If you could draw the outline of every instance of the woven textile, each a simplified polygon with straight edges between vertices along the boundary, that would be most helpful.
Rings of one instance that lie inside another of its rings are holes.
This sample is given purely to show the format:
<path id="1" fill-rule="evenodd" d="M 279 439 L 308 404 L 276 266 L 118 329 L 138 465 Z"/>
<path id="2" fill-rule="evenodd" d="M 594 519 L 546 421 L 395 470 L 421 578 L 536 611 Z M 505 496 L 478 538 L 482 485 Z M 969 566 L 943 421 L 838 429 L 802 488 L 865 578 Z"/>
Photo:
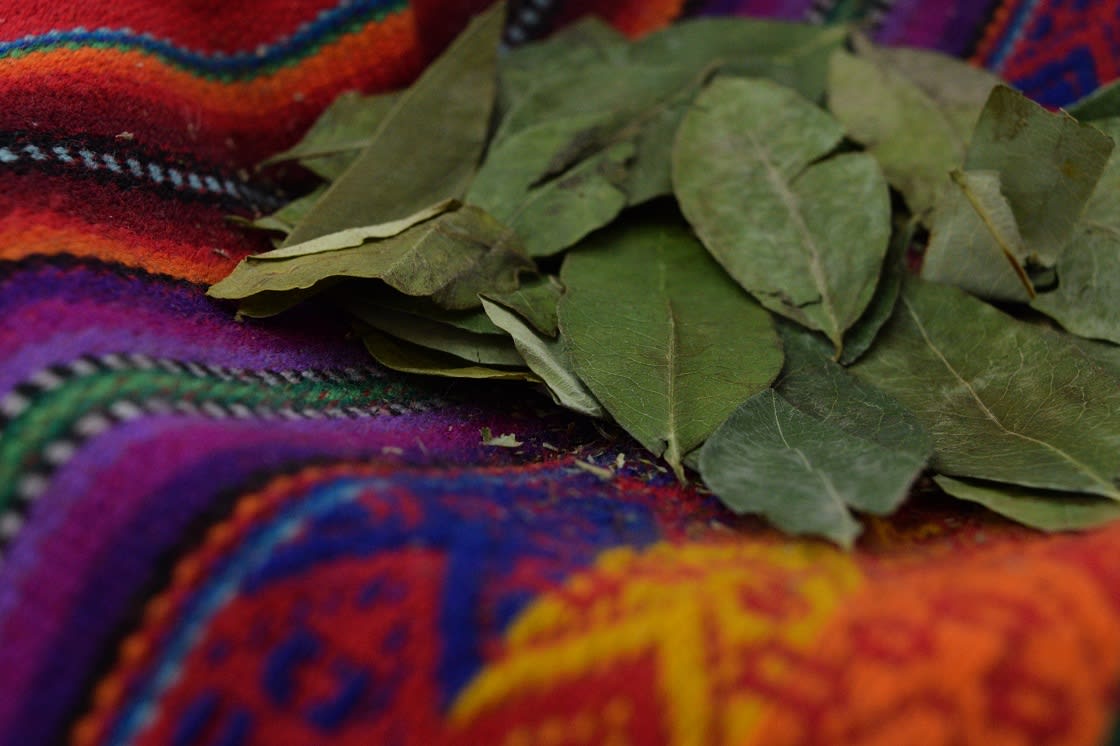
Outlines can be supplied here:
<path id="1" fill-rule="evenodd" d="M 252 165 L 294 142 L 339 91 L 399 88 L 411 79 L 483 2 L 364 0 L 79 0 L 8 0 L 0 21 L 0 745 L 157 743 L 196 746 L 340 744 L 1097 744 L 1107 737 L 1120 680 L 1120 525 L 1081 535 L 1042 536 L 921 488 L 900 516 L 872 521 L 854 554 L 782 537 L 754 521 L 735 519 L 708 496 L 681 486 L 629 439 L 559 410 L 535 389 L 427 380 L 379 370 L 327 311 L 304 308 L 270 323 L 240 323 L 202 291 L 263 243 L 225 220 L 281 204 L 286 184 L 259 180 Z M 821 21 L 863 20 L 881 42 L 937 47 L 993 68 L 1048 105 L 1062 105 L 1118 75 L 1120 2 L 1052 0 L 953 2 L 576 0 L 512 3 L 507 40 L 529 39 L 590 10 L 636 35 L 686 14 L 737 13 Z M 518 436 L 518 448 L 484 447 L 482 429 Z"/>

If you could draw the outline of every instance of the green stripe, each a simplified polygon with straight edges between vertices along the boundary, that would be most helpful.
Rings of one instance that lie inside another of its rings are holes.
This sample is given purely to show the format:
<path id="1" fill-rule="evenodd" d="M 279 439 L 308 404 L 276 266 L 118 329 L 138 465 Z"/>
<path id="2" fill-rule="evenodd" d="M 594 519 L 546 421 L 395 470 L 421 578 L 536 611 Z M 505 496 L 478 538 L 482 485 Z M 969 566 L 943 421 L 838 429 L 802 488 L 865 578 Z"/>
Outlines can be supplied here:
<path id="1" fill-rule="evenodd" d="M 0 440 L 0 513 L 13 501 L 18 477 L 23 470 L 35 462 L 48 444 L 70 435 L 75 424 L 81 417 L 94 412 L 106 413 L 110 404 L 121 400 L 139 403 L 162 398 L 173 404 L 177 401 L 188 401 L 197 406 L 210 401 L 224 407 L 234 404 L 256 407 L 324 410 L 352 406 L 364 408 L 390 403 L 406 407 L 422 402 L 432 402 L 432 397 L 421 388 L 395 379 L 374 379 L 357 383 L 323 383 L 308 381 L 270 385 L 262 382 L 224 381 L 157 370 L 106 372 L 75 378 L 55 390 L 41 394 L 35 403 L 9 424 Z"/>

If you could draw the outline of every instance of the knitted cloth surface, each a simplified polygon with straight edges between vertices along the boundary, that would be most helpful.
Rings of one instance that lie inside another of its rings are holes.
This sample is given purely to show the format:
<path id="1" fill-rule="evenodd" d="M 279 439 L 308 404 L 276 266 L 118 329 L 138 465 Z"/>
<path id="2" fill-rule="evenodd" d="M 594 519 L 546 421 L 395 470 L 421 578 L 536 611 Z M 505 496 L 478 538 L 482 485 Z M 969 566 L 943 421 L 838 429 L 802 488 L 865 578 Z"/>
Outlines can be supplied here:
<path id="1" fill-rule="evenodd" d="M 382 91 L 407 84 L 484 2 L 368 0 L 78 0 L 7 0 L 0 22 L 0 745 L 61 743 L 202 746 L 338 744 L 1097 744 L 1111 728 L 1120 676 L 1120 524 L 1080 535 L 1044 536 L 920 490 L 901 515 L 871 522 L 854 553 L 780 536 L 757 522 L 735 518 L 705 494 L 681 486 L 633 442 L 559 410 L 536 390 L 428 380 L 380 370 L 326 311 L 303 309 L 269 323 L 241 323 L 203 291 L 263 244 L 225 219 L 278 205 L 285 196 L 255 175 L 253 164 L 295 141 L 342 90 Z M 837 1 L 536 0 L 511 4 L 507 41 L 525 40 L 592 10 L 634 36 L 688 14 L 742 14 L 826 22 L 862 18 L 881 42 L 936 47 L 990 67 L 1047 105 L 1065 104 L 1115 76 L 1120 54 L 1119 0 Z M 516 449 L 483 446 L 484 429 L 520 440 Z"/>

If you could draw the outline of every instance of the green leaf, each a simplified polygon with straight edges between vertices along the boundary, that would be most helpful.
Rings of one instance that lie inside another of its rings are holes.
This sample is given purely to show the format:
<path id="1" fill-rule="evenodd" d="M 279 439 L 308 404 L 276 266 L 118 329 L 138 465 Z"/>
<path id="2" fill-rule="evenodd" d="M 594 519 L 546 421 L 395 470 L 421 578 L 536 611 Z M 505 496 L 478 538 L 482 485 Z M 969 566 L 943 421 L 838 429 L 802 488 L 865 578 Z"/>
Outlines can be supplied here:
<path id="1" fill-rule="evenodd" d="M 1112 500 L 1073 493 L 1056 492 L 998 483 L 957 479 L 939 475 L 933 479 L 945 492 L 957 498 L 980 504 L 995 512 L 1022 524 L 1044 531 L 1079 531 L 1095 528 L 1120 519 L 1120 504 Z"/>
<path id="2" fill-rule="evenodd" d="M 507 292 L 517 288 L 517 273 L 533 269 L 511 231 L 477 208 L 465 206 L 449 211 L 389 238 L 367 242 L 357 247 L 273 261 L 242 261 L 229 276 L 209 289 L 209 296 L 225 299 L 243 299 L 262 293 L 312 288 L 325 281 L 340 278 L 380 279 L 406 295 L 425 296 L 448 309 L 466 309 L 478 306 L 477 293 L 487 291 Z"/>
<path id="3" fill-rule="evenodd" d="M 539 275 L 522 282 L 518 289 L 507 293 L 485 292 L 485 297 L 512 311 L 531 325 L 536 331 L 549 337 L 556 338 L 559 334 L 557 311 L 557 305 L 563 292 L 563 287 L 557 278 L 551 275 Z"/>
<path id="4" fill-rule="evenodd" d="M 388 368 L 401 372 L 452 378 L 540 382 L 535 375 L 526 370 L 509 370 L 470 364 L 457 357 L 408 343 L 368 327 L 359 326 L 358 331 L 367 350 L 377 362 Z"/>
<path id="5" fill-rule="evenodd" d="M 486 143 L 496 89 L 496 57 L 504 16 L 504 4 L 500 3 L 477 18 L 398 100 L 371 137 L 371 141 L 352 166 L 334 182 L 290 236 L 285 245 L 296 244 L 356 226 L 384 223 L 405 217 L 446 199 L 461 198 L 469 185 Z"/>
<path id="6" fill-rule="evenodd" d="M 427 298 L 405 295 L 379 282 L 353 281 L 334 295 L 343 304 L 354 302 L 363 304 L 371 308 L 385 308 L 394 311 L 422 317 L 437 323 L 477 334 L 505 336 L 505 332 L 491 322 L 481 307 L 464 310 L 449 310 L 438 305 Z"/>
<path id="7" fill-rule="evenodd" d="M 854 436 L 795 407 L 770 389 L 747 399 L 708 440 L 700 451 L 700 471 L 705 482 L 732 511 L 761 515 L 788 534 L 823 536 L 848 549 L 862 530 L 849 509 L 883 515 L 891 513 L 905 498 L 923 462 L 902 457 L 890 447 Z"/>
<path id="8" fill-rule="evenodd" d="M 553 339 L 541 334 L 521 317 L 495 302 L 488 300 L 484 297 L 482 301 L 483 308 L 493 323 L 509 333 L 517 350 L 530 369 L 542 379 L 557 403 L 579 413 L 595 417 L 605 417 L 605 411 L 576 374 L 564 341 L 559 338 Z"/>
<path id="9" fill-rule="evenodd" d="M 491 151 L 467 194 L 467 201 L 480 207 L 518 232 L 531 256 L 546 256 L 566 249 L 594 230 L 610 222 L 626 206 L 627 196 L 621 188 L 627 178 L 627 163 L 634 154 L 634 145 L 626 142 L 614 145 L 584 160 L 572 169 L 541 182 L 540 175 L 548 171 L 551 159 L 585 128 L 586 116 L 541 123 L 506 140 Z"/>
<path id="10" fill-rule="evenodd" d="M 1120 380 L 1120 345 L 1086 339 L 1073 338 L 1069 339 L 1087 356 Z"/>
<path id="11" fill-rule="evenodd" d="M 580 67 L 555 74 L 536 86 L 506 115 L 495 134 L 492 149 L 496 148 L 518 133 L 545 123 L 567 126 L 562 120 L 579 119 L 581 127 L 574 128 L 577 134 L 539 177 L 564 170 L 590 153 L 602 149 L 604 142 L 617 142 L 627 139 L 616 134 L 623 129 L 631 136 L 637 133 L 639 124 L 675 98 L 676 93 L 697 85 L 697 72 L 675 64 L 653 65 L 603 63 Z"/>
<path id="12" fill-rule="evenodd" d="M 701 444 L 740 402 L 767 386 L 779 372 L 783 355 L 768 315 L 724 274 L 684 226 L 674 220 L 650 219 L 628 224 L 618 224 L 596 234 L 565 258 L 560 277 L 566 288 L 558 308 L 560 327 L 578 375 L 615 420 L 653 454 L 664 457 L 683 480 L 681 459 Z"/>
<path id="13" fill-rule="evenodd" d="M 955 288 L 908 279 L 895 314 L 870 352 L 849 370 L 909 407 L 934 437 L 935 453 L 932 467 L 941 473 L 1061 491 L 1084 491 L 1120 500 L 1120 388 L 1114 378 L 1058 333 L 1015 320 Z"/>
<path id="14" fill-rule="evenodd" d="M 880 389 L 858 378 L 831 360 L 826 347 L 815 335 L 786 321 L 778 324 L 786 358 L 782 373 L 774 387 L 775 391 L 792 405 L 810 416 L 844 431 L 851 438 L 873 442 L 893 451 L 900 462 L 910 463 L 915 477 L 933 453 L 932 439 L 919 419 L 898 401 Z"/>
<path id="15" fill-rule="evenodd" d="M 634 142 L 636 149 L 625 188 L 629 205 L 636 205 L 672 192 L 669 157 L 677 128 L 702 83 L 718 69 L 772 77 L 799 87 L 814 98 L 821 94 L 826 56 L 843 41 L 844 31 L 787 24 L 724 19 L 719 22 L 699 21 L 675 25 L 630 47 L 628 64 L 621 64 L 614 54 L 597 64 L 576 65 L 564 74 L 554 74 L 524 97 L 504 121 L 496 137 L 497 146 L 520 132 L 545 122 L 563 127 L 566 120 L 581 121 L 566 146 L 555 150 L 544 174 L 560 173 L 582 160 L 622 142 Z M 595 112 L 588 124 L 588 112 Z"/>
<path id="16" fill-rule="evenodd" d="M 1120 343 L 1120 261 L 1120 172 L 1120 155 L 1114 151 L 1094 192 L 1087 204 L 1070 243 L 1058 261 L 1057 269 L 1059 281 L 1056 289 L 1039 295 L 1033 302 L 1034 307 L 1053 318 L 1069 331 L 1077 335 Z M 1095 123 L 1103 132 L 1115 139 L 1120 139 L 1120 119 L 1110 119 Z"/>
<path id="17" fill-rule="evenodd" d="M 673 155 L 673 182 L 682 210 L 708 249 L 733 278 L 770 310 L 825 333 L 840 353 L 843 334 L 861 315 L 872 297 L 890 237 L 890 206 L 887 186 L 875 160 L 867 154 L 843 154 L 824 159 L 839 143 L 843 133 L 837 121 L 790 89 L 765 80 L 717 79 L 700 96 L 680 127 Z"/>
<path id="18" fill-rule="evenodd" d="M 926 279 L 963 288 L 980 297 L 1002 300 L 1026 302 L 1035 296 L 1033 284 L 1024 266 L 1028 255 L 1012 208 L 1002 193 L 1000 175 L 994 171 L 963 172 L 955 169 L 951 174 L 953 186 L 943 194 L 933 217 L 929 244 L 924 255 L 921 274 Z"/>
<path id="19" fill-rule="evenodd" d="M 1000 83 L 999 77 L 952 57 L 928 50 L 878 48 L 857 35 L 854 54 L 838 50 L 832 58 L 829 73 L 828 106 L 854 140 L 864 145 L 879 161 L 889 183 L 901 192 L 912 213 L 923 217 L 934 207 L 938 196 L 948 185 L 948 171 L 962 166 L 971 133 L 992 88 Z"/>
<path id="20" fill-rule="evenodd" d="M 236 316 L 239 321 L 245 318 L 261 319 L 275 316 L 287 311 L 316 296 L 337 283 L 332 281 L 326 281 L 311 288 L 291 291 L 259 293 L 244 299 L 239 302 Z"/>
<path id="21" fill-rule="evenodd" d="M 869 349 L 892 314 L 901 290 L 902 279 L 906 270 L 905 264 L 906 256 L 917 226 L 916 220 L 911 218 L 895 228 L 872 299 L 863 313 L 844 335 L 844 349 L 838 361 L 845 366 L 853 364 Z"/>
<path id="22" fill-rule="evenodd" d="M 372 140 L 372 135 L 391 112 L 401 94 L 396 92 L 371 95 L 362 95 L 353 90 L 342 93 L 327 107 L 300 141 L 288 150 L 275 154 L 261 163 L 262 167 L 283 162 L 296 161 L 327 181 L 334 181 L 349 166 Z"/>
<path id="23" fill-rule="evenodd" d="M 833 52 L 841 47 L 849 32 L 843 27 L 824 27 L 778 21 L 741 18 L 699 18 L 678 23 L 643 38 L 633 45 L 630 55 L 631 63 L 650 65 L 671 64 L 697 72 L 716 64 L 736 74 L 768 78 L 796 89 L 810 100 L 819 100 L 824 93 L 829 59 Z"/>
<path id="24" fill-rule="evenodd" d="M 1071 237 L 1074 228 L 1103 171 L 1113 148 L 1112 140 L 1094 127 L 1078 122 L 1063 112 L 1052 113 L 1011 88 L 1000 86 L 993 90 L 976 126 L 965 164 L 967 171 L 990 170 L 1000 173 L 1002 190 L 1015 215 L 1022 238 L 1032 260 L 1042 266 L 1053 266 Z"/>
<path id="25" fill-rule="evenodd" d="M 525 362 L 506 336 L 470 332 L 440 322 L 403 312 L 391 310 L 352 296 L 342 301 L 342 306 L 351 314 L 366 325 L 411 344 L 453 355 L 470 363 L 488 366 L 524 367 Z"/>
<path id="26" fill-rule="evenodd" d="M 1120 81 L 1114 81 L 1106 85 L 1101 86 L 1065 109 L 1070 115 L 1083 122 L 1093 122 L 1103 119 L 1120 117 Z"/>
<path id="27" fill-rule="evenodd" d="M 674 64 L 652 65 L 621 65 L 615 63 L 579 68 L 549 77 L 548 81 L 539 85 L 503 120 L 491 151 L 506 154 L 508 159 L 525 161 L 516 167 L 518 183 L 539 184 L 627 142 L 637 150 L 627 156 L 628 168 L 621 181 L 611 180 L 628 196 L 626 203 L 632 205 L 671 192 L 668 158 L 673 136 L 687 106 L 710 71 L 693 69 Z M 530 138 L 514 146 L 510 140 Z"/>
<path id="28" fill-rule="evenodd" d="M 248 256 L 247 260 L 255 262 L 285 260 L 357 247 L 370 240 L 390 238 L 446 212 L 457 210 L 461 205 L 457 200 L 445 200 L 404 218 L 386 223 L 354 227 L 329 234 L 302 243 L 288 245 L 271 251 Z"/>
<path id="29" fill-rule="evenodd" d="M 564 74 L 574 69 L 588 65 L 619 64 L 625 59 L 628 44 L 625 36 L 608 24 L 595 16 L 588 16 L 563 28 L 542 40 L 516 47 L 501 59 L 499 68 L 500 96 L 504 110 L 515 106 L 520 98 L 553 75 Z"/>

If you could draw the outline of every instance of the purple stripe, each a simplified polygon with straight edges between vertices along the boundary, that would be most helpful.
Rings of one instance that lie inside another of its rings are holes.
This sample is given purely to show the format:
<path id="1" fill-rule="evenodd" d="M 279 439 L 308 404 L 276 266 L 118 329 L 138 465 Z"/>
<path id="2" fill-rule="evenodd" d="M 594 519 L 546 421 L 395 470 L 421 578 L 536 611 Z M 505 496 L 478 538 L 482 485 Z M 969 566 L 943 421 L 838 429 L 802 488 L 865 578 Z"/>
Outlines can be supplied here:
<path id="1" fill-rule="evenodd" d="M 235 323 L 231 310 L 204 297 L 198 288 L 151 278 L 130 278 L 76 266 L 63 272 L 49 267 L 34 273 L 20 273 L 0 284 L 0 316 L 6 320 L 0 329 L 0 391 L 5 391 L 47 365 L 68 362 L 81 355 L 133 352 L 233 367 L 266 368 L 292 368 L 357 366 L 373 368 L 371 361 L 355 342 L 343 340 L 345 327 L 312 312 L 295 312 L 281 324 L 266 322 Z"/>
<path id="2" fill-rule="evenodd" d="M 433 415 L 283 423 L 193 421 L 174 417 L 154 418 L 122 426 L 90 443 L 57 473 L 48 494 L 38 502 L 0 571 L 0 638 L 9 642 L 0 647 L 0 690 L 26 693 L 22 703 L 11 697 L 0 698 L 0 733 L 22 733 L 59 723 L 83 694 L 90 672 L 131 613 L 130 602 L 151 579 L 165 554 L 181 540 L 184 531 L 228 492 L 239 490 L 249 479 L 316 459 L 370 459 L 386 463 L 455 462 L 477 465 L 509 459 L 503 449 L 482 449 L 476 424 L 462 426 L 464 411 L 448 411 Z M 403 456 L 382 456 L 382 447 L 402 448 Z M 489 424 L 500 429 L 509 421 Z"/>
<path id="3" fill-rule="evenodd" d="M 713 0 L 703 4 L 697 12 L 701 15 L 729 15 L 750 16 L 795 21 L 804 19 L 812 4 L 811 0 Z"/>
<path id="4" fill-rule="evenodd" d="M 969 3 L 932 3 L 921 0 L 896 0 L 892 9 L 876 35 L 876 41 L 883 44 L 913 46 L 935 49 L 951 54 L 959 55 L 966 52 L 968 46 L 981 31 L 990 14 L 993 4 L 992 0 Z"/>

